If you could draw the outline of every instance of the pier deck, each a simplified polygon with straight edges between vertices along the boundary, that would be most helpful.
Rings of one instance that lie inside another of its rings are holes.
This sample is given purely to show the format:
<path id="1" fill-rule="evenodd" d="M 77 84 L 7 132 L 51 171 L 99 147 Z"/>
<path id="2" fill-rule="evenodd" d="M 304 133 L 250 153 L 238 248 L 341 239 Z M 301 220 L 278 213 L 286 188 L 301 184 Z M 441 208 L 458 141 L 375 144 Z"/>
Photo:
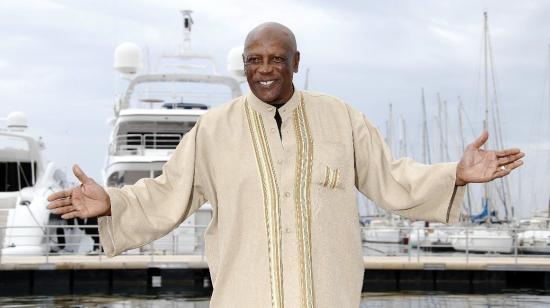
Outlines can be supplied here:
<path id="1" fill-rule="evenodd" d="M 204 296 L 209 296 L 213 290 L 205 257 L 200 255 L 125 255 L 109 258 L 103 255 L 89 256 L 77 255 L 47 256 L 0 256 L 0 296 L 39 295 L 96 294 L 137 294 L 182 293 Z M 510 292 L 530 290 L 546 292 L 550 289 L 550 258 L 537 256 L 509 256 L 465 255 L 433 256 L 364 256 L 365 273 L 363 284 L 363 292 L 437 291 L 465 293 L 481 293 Z"/>
<path id="2" fill-rule="evenodd" d="M 207 265 L 205 257 L 201 255 L 124 255 L 111 258 L 104 256 L 63 255 L 59 256 L 1 256 L 0 270 L 30 270 L 53 269 L 67 270 L 86 269 L 144 269 L 153 267 L 158 268 L 206 269 Z M 440 270 L 495 271 L 550 271 L 550 257 L 528 256 L 530 257 L 501 256 L 471 255 L 467 258 L 463 256 L 441 256 L 430 255 L 421 257 L 395 256 L 364 256 L 364 265 L 366 270 Z"/>

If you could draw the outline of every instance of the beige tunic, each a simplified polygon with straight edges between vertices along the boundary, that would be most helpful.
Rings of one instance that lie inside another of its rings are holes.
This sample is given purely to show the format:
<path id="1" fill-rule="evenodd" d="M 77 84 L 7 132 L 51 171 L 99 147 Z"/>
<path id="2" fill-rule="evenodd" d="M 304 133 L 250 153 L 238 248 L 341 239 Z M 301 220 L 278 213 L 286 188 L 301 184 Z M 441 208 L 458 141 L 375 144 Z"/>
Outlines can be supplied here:
<path id="1" fill-rule="evenodd" d="M 206 255 L 211 274 L 214 290 L 211 300 L 211 307 L 359 307 L 364 269 L 355 187 L 383 208 L 408 218 L 452 223 L 457 221 L 464 188 L 455 189 L 456 163 L 425 165 L 407 159 L 393 160 L 379 132 L 361 113 L 334 97 L 306 91 L 295 91 L 294 95 L 280 110 L 282 118 L 282 141 L 274 117 L 275 109 L 251 94 L 236 99 L 203 115 L 192 130 L 186 135 L 164 167 L 162 175 L 154 179 L 143 179 L 131 186 L 108 190 L 112 205 L 112 216 L 100 218 L 101 242 L 109 257 L 142 245 L 161 237 L 176 227 L 207 200 L 212 204 L 213 218 L 206 232 Z"/>

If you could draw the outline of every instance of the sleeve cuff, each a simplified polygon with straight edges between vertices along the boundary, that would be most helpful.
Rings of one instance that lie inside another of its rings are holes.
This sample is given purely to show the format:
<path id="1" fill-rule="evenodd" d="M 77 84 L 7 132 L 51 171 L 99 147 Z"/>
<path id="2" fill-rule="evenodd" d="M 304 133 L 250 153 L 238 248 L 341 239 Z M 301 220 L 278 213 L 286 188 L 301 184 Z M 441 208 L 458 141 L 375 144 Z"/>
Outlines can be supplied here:
<path id="1" fill-rule="evenodd" d="M 446 211 L 445 222 L 447 224 L 455 224 L 459 222 L 461 208 L 465 193 L 466 185 L 462 186 L 455 186 L 447 207 Z"/>
<path id="2" fill-rule="evenodd" d="M 446 224 L 455 224 L 459 222 L 460 215 L 465 192 L 466 185 L 462 186 L 456 186 L 456 170 L 458 163 L 450 163 L 449 166 L 452 166 L 451 171 L 450 183 L 449 184 L 450 188 L 447 201 L 444 207 L 443 220 L 442 222 Z"/>
<path id="3" fill-rule="evenodd" d="M 116 245 L 114 228 L 113 219 L 118 213 L 118 206 L 120 203 L 116 190 L 112 188 L 107 188 L 107 193 L 109 194 L 111 206 L 111 216 L 104 216 L 98 218 L 98 226 L 101 244 L 105 252 L 108 257 L 113 257 L 121 253 L 121 251 L 117 251 Z"/>

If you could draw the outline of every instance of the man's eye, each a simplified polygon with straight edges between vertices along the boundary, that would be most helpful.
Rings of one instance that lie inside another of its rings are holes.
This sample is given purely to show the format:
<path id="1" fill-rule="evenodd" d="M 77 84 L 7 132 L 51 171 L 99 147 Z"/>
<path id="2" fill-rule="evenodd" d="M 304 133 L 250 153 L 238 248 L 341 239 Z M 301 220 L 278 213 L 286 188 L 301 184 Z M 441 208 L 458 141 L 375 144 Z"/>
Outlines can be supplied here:
<path id="1" fill-rule="evenodd" d="M 252 64 L 257 64 L 261 62 L 262 61 L 258 58 L 248 58 L 247 61 L 247 63 Z"/>
<path id="2" fill-rule="evenodd" d="M 273 62 L 277 63 L 281 63 L 285 62 L 285 58 L 281 57 L 274 57 L 273 60 Z"/>

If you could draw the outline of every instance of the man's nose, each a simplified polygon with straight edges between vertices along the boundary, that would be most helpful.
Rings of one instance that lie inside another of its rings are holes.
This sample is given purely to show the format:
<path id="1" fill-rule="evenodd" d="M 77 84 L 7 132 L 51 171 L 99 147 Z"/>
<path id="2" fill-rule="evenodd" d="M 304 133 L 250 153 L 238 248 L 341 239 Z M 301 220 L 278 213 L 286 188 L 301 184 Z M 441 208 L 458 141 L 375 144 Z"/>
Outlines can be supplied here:
<path id="1" fill-rule="evenodd" d="M 270 63 L 266 62 L 263 62 L 258 69 L 259 72 L 263 74 L 265 74 L 270 73 L 273 69 L 272 65 Z"/>

